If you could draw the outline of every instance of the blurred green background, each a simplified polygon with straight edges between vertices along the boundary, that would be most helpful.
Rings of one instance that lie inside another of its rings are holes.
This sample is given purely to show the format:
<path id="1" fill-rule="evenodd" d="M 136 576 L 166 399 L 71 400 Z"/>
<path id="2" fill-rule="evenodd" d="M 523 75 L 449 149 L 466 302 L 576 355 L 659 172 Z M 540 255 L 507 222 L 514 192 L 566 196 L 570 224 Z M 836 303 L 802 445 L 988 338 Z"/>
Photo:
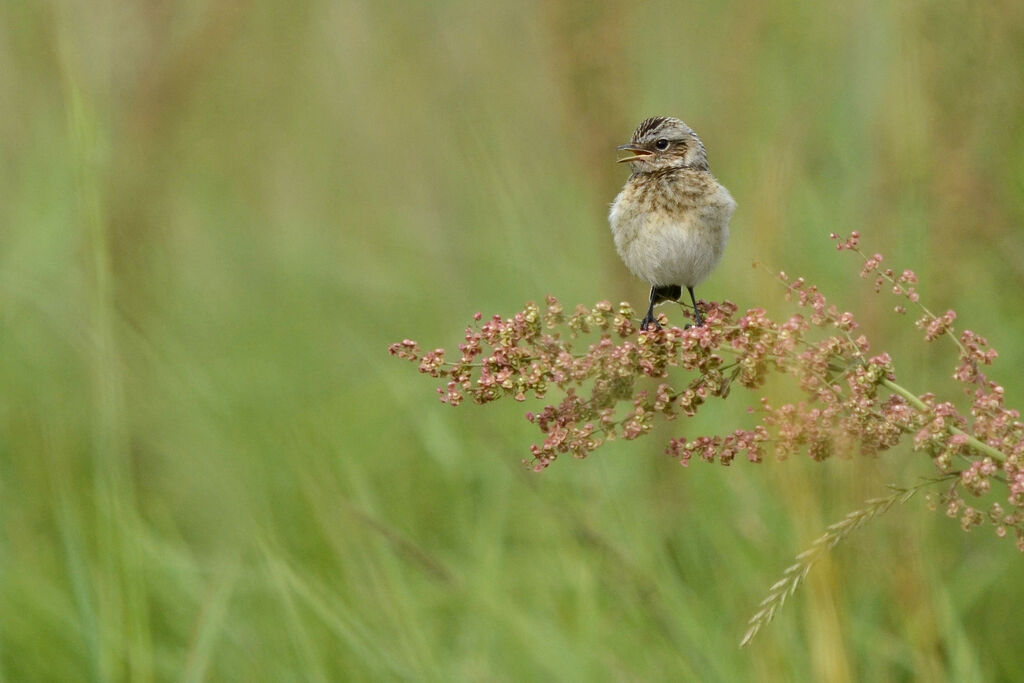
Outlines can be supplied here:
<path id="1" fill-rule="evenodd" d="M 563 459 L 538 476 L 520 464 L 536 434 L 517 403 L 450 409 L 437 402 L 432 381 L 386 353 L 387 343 L 411 336 L 428 348 L 456 345 L 473 312 L 509 314 L 551 292 L 567 304 L 646 299 L 644 284 L 630 278 L 614 253 L 605 211 L 625 177 L 614 150 L 646 115 L 676 114 L 701 133 L 714 171 L 739 202 L 727 257 L 698 295 L 789 312 L 758 259 L 819 283 L 839 305 L 856 312 L 877 349 L 889 350 L 907 387 L 957 397 L 950 344 L 924 345 L 918 331 L 858 277 L 855 257 L 836 253 L 826 235 L 860 230 L 864 248 L 919 273 L 924 301 L 985 335 L 1002 354 L 995 371 L 1012 406 L 1024 405 L 1024 229 L 1024 3 L 951 1 L 618 3 L 191 2 L 62 1 L 0 3 L 0 676 L 1 680 L 464 680 L 469 681 L 1010 680 L 1023 671 L 1021 556 L 986 526 L 967 535 L 919 497 L 873 522 L 830 555 L 749 649 L 736 649 L 747 619 L 794 555 L 860 501 L 932 473 L 930 462 L 904 448 L 875 459 L 680 467 L 661 452 L 667 439 L 748 425 L 746 391 L 635 443 L 611 442 L 586 461 Z"/>

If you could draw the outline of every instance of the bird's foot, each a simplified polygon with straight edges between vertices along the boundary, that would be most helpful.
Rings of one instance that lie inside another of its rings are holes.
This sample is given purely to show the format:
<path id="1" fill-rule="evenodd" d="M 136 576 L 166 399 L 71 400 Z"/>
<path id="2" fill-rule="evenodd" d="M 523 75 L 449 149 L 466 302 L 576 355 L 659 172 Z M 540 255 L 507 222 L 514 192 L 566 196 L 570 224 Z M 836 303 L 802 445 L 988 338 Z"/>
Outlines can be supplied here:
<path id="1" fill-rule="evenodd" d="M 646 331 L 652 329 L 660 330 L 661 326 L 652 314 L 647 314 L 642 320 L 640 324 L 640 331 Z"/>

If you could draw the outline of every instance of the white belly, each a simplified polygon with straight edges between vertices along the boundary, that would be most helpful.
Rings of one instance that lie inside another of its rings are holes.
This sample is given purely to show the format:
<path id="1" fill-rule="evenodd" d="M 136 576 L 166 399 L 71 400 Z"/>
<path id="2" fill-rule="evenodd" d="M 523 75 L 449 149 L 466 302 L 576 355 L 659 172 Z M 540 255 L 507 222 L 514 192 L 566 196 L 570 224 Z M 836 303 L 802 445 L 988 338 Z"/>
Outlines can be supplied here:
<path id="1" fill-rule="evenodd" d="M 694 287 L 706 279 L 721 259 L 729 234 L 729 220 L 736 205 L 727 191 L 719 186 L 720 192 L 715 201 L 682 212 L 642 211 L 621 197 L 614 203 L 609 217 L 617 250 L 624 263 L 633 274 L 653 285 L 679 285 L 685 287 Z"/>

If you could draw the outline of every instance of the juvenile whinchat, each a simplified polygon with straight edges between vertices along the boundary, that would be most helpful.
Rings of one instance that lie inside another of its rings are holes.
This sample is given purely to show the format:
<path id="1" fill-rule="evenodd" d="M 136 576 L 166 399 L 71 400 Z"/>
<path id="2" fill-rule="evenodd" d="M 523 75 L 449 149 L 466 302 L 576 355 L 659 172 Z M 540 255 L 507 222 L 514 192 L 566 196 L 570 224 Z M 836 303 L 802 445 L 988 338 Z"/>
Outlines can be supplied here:
<path id="1" fill-rule="evenodd" d="M 705 148 L 696 133 L 681 120 L 670 117 L 653 117 L 641 122 L 630 142 L 616 148 L 631 155 L 618 161 L 631 163 L 632 173 L 611 207 L 609 219 L 617 251 L 630 272 L 651 284 L 649 307 L 641 323 L 641 330 L 658 325 L 654 316 L 654 306 L 663 301 L 678 301 L 684 286 L 689 292 L 698 327 L 704 322 L 694 294 L 694 287 L 704 281 L 721 259 L 728 237 L 730 220 L 737 203 L 710 172 Z"/>

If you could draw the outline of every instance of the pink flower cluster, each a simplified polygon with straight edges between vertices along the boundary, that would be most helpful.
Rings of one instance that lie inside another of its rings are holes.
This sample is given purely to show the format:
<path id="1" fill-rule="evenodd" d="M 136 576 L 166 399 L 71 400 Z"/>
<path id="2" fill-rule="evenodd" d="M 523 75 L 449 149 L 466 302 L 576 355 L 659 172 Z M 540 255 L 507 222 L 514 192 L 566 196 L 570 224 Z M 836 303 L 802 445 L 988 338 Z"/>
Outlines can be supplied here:
<path id="1" fill-rule="evenodd" d="M 455 355 L 440 349 L 424 352 L 410 339 L 391 345 L 390 353 L 418 364 L 420 371 L 444 382 L 438 389 L 442 402 L 457 406 L 466 398 L 481 404 L 507 397 L 517 400 L 545 399 L 553 389 L 560 398 L 526 415 L 544 437 L 530 447 L 530 465 L 539 472 L 565 453 L 582 459 L 609 440 L 641 438 L 660 422 L 694 416 L 709 399 L 727 399 L 734 384 L 755 391 L 772 375 L 789 377 L 802 399 L 775 406 L 765 397 L 751 403 L 754 424 L 719 434 L 672 438 L 665 451 L 685 466 L 694 458 L 729 465 L 738 455 L 757 463 L 770 453 L 779 459 L 803 453 L 816 460 L 857 454 L 874 455 L 903 443 L 930 456 L 949 486 L 939 501 L 967 530 L 988 518 L 1001 536 L 1011 530 L 1024 551 L 1024 426 L 1018 412 L 1004 407 L 1003 390 L 980 371 L 997 357 L 984 338 L 968 330 L 956 335 L 952 310 L 938 317 L 920 304 L 915 273 L 882 268 L 882 256 L 863 256 L 856 232 L 836 245 L 863 257 L 862 277 L 874 277 L 876 292 L 886 287 L 901 300 L 898 313 L 910 304 L 922 310 L 918 324 L 928 342 L 947 336 L 960 350 L 953 376 L 969 391 L 970 409 L 962 413 L 953 402 L 911 392 L 897 382 L 894 361 L 887 353 L 874 353 L 851 313 L 838 310 L 815 285 L 778 273 L 786 295 L 800 310 L 778 321 L 758 307 L 740 314 L 732 302 L 702 304 L 706 312 L 704 326 L 638 331 L 634 311 L 626 302 L 616 307 L 605 301 L 567 313 L 556 298 L 549 296 L 542 307 L 531 302 L 510 318 L 474 316 Z M 995 481 L 1007 492 L 1003 503 L 992 503 L 986 512 L 966 502 L 964 495 L 976 498 L 991 495 Z"/>

